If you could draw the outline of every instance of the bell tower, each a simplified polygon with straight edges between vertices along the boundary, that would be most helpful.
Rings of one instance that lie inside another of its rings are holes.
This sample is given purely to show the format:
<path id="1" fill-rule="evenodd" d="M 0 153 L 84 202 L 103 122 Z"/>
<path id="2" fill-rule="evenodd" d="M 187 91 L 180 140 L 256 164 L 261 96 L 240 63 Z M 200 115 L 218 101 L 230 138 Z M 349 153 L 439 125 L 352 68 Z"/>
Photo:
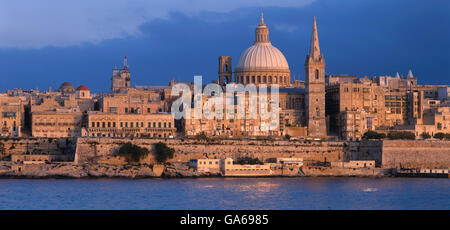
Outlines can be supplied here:
<path id="1" fill-rule="evenodd" d="M 219 85 L 224 86 L 227 84 L 232 82 L 232 58 L 229 56 L 219 56 L 219 72 L 218 70 L 219 78 Z"/>
<path id="2" fill-rule="evenodd" d="M 325 112 L 325 63 L 323 55 L 320 51 L 316 21 L 315 16 L 313 26 L 309 53 L 306 57 L 305 64 L 306 96 L 305 103 L 306 101 L 308 136 L 323 137 L 327 135 Z"/>

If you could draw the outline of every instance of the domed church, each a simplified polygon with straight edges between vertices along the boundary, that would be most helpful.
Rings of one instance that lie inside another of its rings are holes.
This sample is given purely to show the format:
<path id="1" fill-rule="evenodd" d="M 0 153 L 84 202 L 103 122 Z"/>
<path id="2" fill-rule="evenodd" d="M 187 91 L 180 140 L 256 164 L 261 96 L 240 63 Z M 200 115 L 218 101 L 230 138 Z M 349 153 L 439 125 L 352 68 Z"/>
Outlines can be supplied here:
<path id="1" fill-rule="evenodd" d="M 263 14 L 261 14 L 261 20 L 255 31 L 255 39 L 254 44 L 243 52 L 238 60 L 234 75 L 235 75 L 235 82 L 240 83 L 245 85 L 250 83 L 258 86 L 260 84 L 279 84 L 280 89 L 289 85 L 290 85 L 290 71 L 288 63 L 285 57 L 281 51 L 271 44 L 269 37 L 269 29 L 264 22 Z"/>
<path id="2" fill-rule="evenodd" d="M 290 76 L 290 71 L 288 63 L 282 52 L 271 44 L 269 37 L 269 29 L 264 22 L 263 14 L 261 14 L 260 24 L 256 27 L 254 44 L 241 53 L 234 72 L 234 82 L 245 85 L 250 84 L 256 85 L 265 84 L 269 86 L 272 84 L 278 84 L 280 89 L 280 108 L 284 110 L 284 114 L 293 114 L 292 118 L 286 117 L 282 118 L 285 124 L 296 125 L 307 127 L 307 135 L 310 136 L 322 137 L 327 135 L 325 113 L 325 60 L 323 55 L 320 51 L 316 20 L 314 16 L 309 52 L 306 56 L 305 65 L 305 82 L 304 87 L 298 87 L 291 85 Z M 219 84 L 223 86 L 232 82 L 232 58 L 229 56 L 219 56 Z"/>

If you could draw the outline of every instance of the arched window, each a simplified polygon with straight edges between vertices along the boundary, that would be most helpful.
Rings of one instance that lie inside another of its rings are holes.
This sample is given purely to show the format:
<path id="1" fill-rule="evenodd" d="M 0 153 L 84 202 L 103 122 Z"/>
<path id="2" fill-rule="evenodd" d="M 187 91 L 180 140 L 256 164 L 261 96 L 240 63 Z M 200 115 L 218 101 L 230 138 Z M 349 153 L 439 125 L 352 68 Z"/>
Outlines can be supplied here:
<path id="1" fill-rule="evenodd" d="M 267 83 L 267 77 L 265 76 L 263 76 L 263 83 Z"/>
<path id="2" fill-rule="evenodd" d="M 227 72 L 228 70 L 228 65 L 226 63 L 224 66 L 224 72 Z"/>
<path id="3" fill-rule="evenodd" d="M 319 78 L 319 71 L 320 70 L 316 69 L 315 74 L 315 79 L 318 80 Z"/>

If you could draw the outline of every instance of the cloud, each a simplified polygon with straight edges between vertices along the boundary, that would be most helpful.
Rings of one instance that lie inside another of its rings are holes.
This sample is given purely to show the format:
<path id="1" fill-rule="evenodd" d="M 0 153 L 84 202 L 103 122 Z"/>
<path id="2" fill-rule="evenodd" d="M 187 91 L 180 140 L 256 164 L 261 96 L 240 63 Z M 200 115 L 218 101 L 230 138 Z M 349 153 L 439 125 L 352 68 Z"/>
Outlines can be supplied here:
<path id="1" fill-rule="evenodd" d="M 75 1 L 47 0 L 20 0 L 14 1 L 0 0 L 0 48 L 39 48 L 49 46 L 63 47 L 81 45 L 85 43 L 98 43 L 104 40 L 122 38 L 129 36 L 137 36 L 141 35 L 140 25 L 155 19 L 168 19 L 171 13 L 178 12 L 191 16 L 195 16 L 202 12 L 209 12 L 226 13 L 240 8 L 255 7 L 299 7 L 309 4 L 315 0 L 287 0 L 283 1 L 277 0 L 229 0 L 225 1 L 201 0 L 182 1 L 178 0 L 151 1 L 147 0 L 131 0 L 123 1 L 101 0 L 79 0 Z"/>
<path id="2" fill-rule="evenodd" d="M 292 32 L 293 32 L 298 29 L 298 27 L 294 25 L 284 24 L 275 24 L 274 27 L 275 30 L 283 31 L 291 33 Z"/>

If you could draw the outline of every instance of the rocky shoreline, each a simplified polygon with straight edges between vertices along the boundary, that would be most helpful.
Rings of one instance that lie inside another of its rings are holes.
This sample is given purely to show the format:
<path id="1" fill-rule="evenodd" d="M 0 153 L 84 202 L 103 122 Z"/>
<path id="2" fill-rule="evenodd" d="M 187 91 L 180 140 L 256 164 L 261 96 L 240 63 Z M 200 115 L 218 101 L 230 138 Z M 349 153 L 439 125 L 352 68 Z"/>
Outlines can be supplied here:
<path id="1" fill-rule="evenodd" d="M 118 165 L 96 164 L 53 163 L 47 164 L 26 165 L 19 169 L 17 165 L 7 161 L 2 161 L 0 164 L 0 178 L 5 179 L 71 179 L 107 178 L 128 179 L 157 178 L 191 178 L 214 177 L 224 177 L 221 173 L 198 172 L 185 164 L 179 163 L 170 163 L 158 166 L 145 164 L 137 165 Z M 352 172 L 346 171 L 331 171 L 323 170 L 305 170 L 309 173 L 296 175 L 274 175 L 265 177 L 388 177 L 392 176 L 389 170 L 375 169 L 363 171 Z"/>

